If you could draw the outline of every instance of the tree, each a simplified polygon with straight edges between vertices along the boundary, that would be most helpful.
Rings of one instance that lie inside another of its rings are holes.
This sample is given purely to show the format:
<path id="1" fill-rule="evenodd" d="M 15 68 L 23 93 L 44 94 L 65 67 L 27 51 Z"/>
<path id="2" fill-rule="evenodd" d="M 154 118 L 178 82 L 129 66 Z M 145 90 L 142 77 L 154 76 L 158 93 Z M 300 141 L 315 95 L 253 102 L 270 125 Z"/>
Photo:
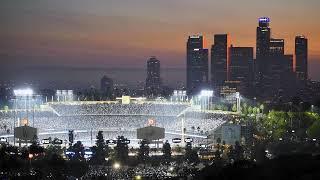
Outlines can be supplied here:
<path id="1" fill-rule="evenodd" d="M 257 113 L 257 107 L 253 107 L 252 112 L 255 116 Z"/>
<path id="2" fill-rule="evenodd" d="M 49 157 L 50 157 L 55 154 L 60 155 L 64 152 L 63 151 L 61 147 L 62 146 L 57 146 L 52 145 L 48 146 L 45 150 L 46 156 Z"/>
<path id="3" fill-rule="evenodd" d="M 307 131 L 307 135 L 311 138 L 315 138 L 319 139 L 320 137 L 320 120 L 315 120 L 313 124 L 309 127 Z"/>
<path id="4" fill-rule="evenodd" d="M 243 148 L 238 141 L 235 142 L 234 153 L 234 157 L 236 161 L 242 160 L 243 158 Z"/>
<path id="5" fill-rule="evenodd" d="M 245 103 L 243 103 L 242 107 L 241 111 L 242 109 L 242 113 L 246 115 L 248 112 L 247 113 L 248 108 L 247 110 L 247 104 Z"/>
<path id="6" fill-rule="evenodd" d="M 233 104 L 232 109 L 233 112 L 236 112 L 237 111 L 237 107 L 236 104 Z"/>
<path id="7" fill-rule="evenodd" d="M 221 143 L 221 138 L 219 136 L 216 141 L 218 145 L 219 144 Z"/>
<path id="8" fill-rule="evenodd" d="M 270 136 L 276 139 L 278 139 L 284 136 L 287 131 L 289 124 L 289 117 L 287 113 L 283 111 L 270 111 L 264 120 L 263 123 L 264 128 L 266 129 Z"/>
<path id="9" fill-rule="evenodd" d="M 235 157 L 233 156 L 235 155 L 234 150 L 234 148 L 231 144 L 228 148 L 228 151 L 227 156 L 230 162 L 234 161 Z"/>
<path id="10" fill-rule="evenodd" d="M 221 159 L 221 154 L 223 153 L 219 150 L 221 149 L 216 149 L 216 151 L 214 153 L 215 160 L 217 160 Z"/>
<path id="11" fill-rule="evenodd" d="M 250 105 L 248 108 L 248 113 L 251 114 L 253 113 L 253 109 Z"/>
<path id="12" fill-rule="evenodd" d="M 169 142 L 167 140 L 163 145 L 162 151 L 163 153 L 163 158 L 166 163 L 170 161 L 171 159 L 171 152 L 172 154 L 171 149 L 171 147 Z"/>
<path id="13" fill-rule="evenodd" d="M 194 133 L 195 130 L 195 127 L 193 126 L 192 125 L 191 129 Z"/>
<path id="14" fill-rule="evenodd" d="M 29 153 L 32 154 L 39 154 L 44 153 L 44 148 L 40 146 L 39 147 L 38 140 L 37 136 L 35 136 L 32 142 L 32 143 L 29 148 Z"/>
<path id="15" fill-rule="evenodd" d="M 128 141 L 126 137 L 125 139 L 124 136 L 118 136 L 117 141 L 117 143 L 115 149 L 115 156 L 116 160 L 117 160 L 124 163 L 125 162 L 128 160 L 128 151 L 129 153 L 127 142 Z"/>
<path id="16" fill-rule="evenodd" d="M 54 179 L 63 179 L 65 178 L 64 175 L 66 172 L 66 162 L 61 155 L 63 151 L 62 150 L 60 146 L 52 146 L 52 145 L 47 148 L 46 149 L 45 161 L 44 162 L 47 166 L 48 170 L 43 171 L 45 172 L 49 172 L 52 175 Z"/>
<path id="17" fill-rule="evenodd" d="M 141 143 L 138 153 L 138 160 L 141 162 L 146 162 L 149 157 L 149 153 L 150 149 L 146 140 L 142 140 Z"/>
<path id="18" fill-rule="evenodd" d="M 3 144 L 1 145 L 0 146 L 0 169 L 3 170 L 14 169 L 18 168 L 23 165 L 21 164 L 19 164 L 18 157 L 18 148 L 14 146 Z"/>
<path id="19" fill-rule="evenodd" d="M 259 108 L 260 109 L 263 114 L 264 112 L 264 105 L 262 103 Z"/>
<path id="20" fill-rule="evenodd" d="M 216 159 L 220 159 L 222 153 L 221 150 L 221 144 L 220 146 L 221 142 L 221 138 L 219 136 L 216 141 L 217 145 L 216 143 L 216 149 L 215 154 L 214 154 Z"/>
<path id="21" fill-rule="evenodd" d="M 197 153 L 196 151 L 192 149 L 192 144 L 191 142 L 187 142 L 185 150 L 185 156 L 186 160 L 190 163 L 195 163 L 199 162 L 199 158 Z"/>
<path id="22" fill-rule="evenodd" d="M 252 156 L 256 161 L 256 162 L 260 164 L 265 162 L 267 160 L 266 155 L 265 148 L 266 150 L 266 144 L 263 142 L 258 142 L 253 148 L 253 156 Z"/>
<path id="23" fill-rule="evenodd" d="M 69 151 L 71 151 L 75 154 L 68 157 L 72 160 L 76 160 L 80 161 L 84 160 L 84 147 L 81 141 L 77 141 L 73 146 L 69 147 Z"/>
<path id="24" fill-rule="evenodd" d="M 91 161 L 97 164 L 103 164 L 105 162 L 105 158 L 108 154 L 108 147 L 105 142 L 102 131 L 99 131 L 96 137 L 97 138 L 96 142 L 96 146 L 95 146 L 92 148 L 93 154 Z"/>

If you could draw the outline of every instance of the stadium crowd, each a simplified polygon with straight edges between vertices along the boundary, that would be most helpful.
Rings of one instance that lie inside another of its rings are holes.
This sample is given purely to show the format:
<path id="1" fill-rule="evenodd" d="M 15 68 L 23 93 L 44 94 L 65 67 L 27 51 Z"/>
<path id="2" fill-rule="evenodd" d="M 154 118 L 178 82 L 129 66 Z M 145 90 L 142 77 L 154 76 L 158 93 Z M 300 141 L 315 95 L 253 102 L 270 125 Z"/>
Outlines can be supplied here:
<path id="1" fill-rule="evenodd" d="M 28 117 L 29 124 L 37 128 L 41 136 L 38 138 L 56 137 L 63 139 L 67 139 L 67 130 L 75 130 L 75 140 L 79 140 L 88 142 L 92 141 L 92 134 L 96 135 L 96 132 L 100 130 L 104 131 L 104 136 L 108 139 L 114 139 L 120 134 L 130 139 L 136 139 L 136 129 L 147 126 L 149 119 L 154 119 L 155 126 L 162 127 L 167 131 L 166 139 L 178 137 L 182 129 L 182 118 L 184 118 L 185 134 L 201 135 L 203 136 L 228 121 L 232 119 L 232 116 L 227 114 L 211 114 L 200 112 L 187 111 L 185 116 L 176 117 L 188 106 L 176 104 L 146 104 L 130 104 L 126 105 L 120 104 L 78 104 L 74 105 L 58 104 L 52 105 L 52 111 L 17 112 L 17 113 L 9 111 L 0 113 L 0 135 L 9 134 L 13 132 L 14 124 L 13 126 L 14 119 L 22 119 Z M 171 134 L 167 132 L 172 132 Z"/>
<path id="2" fill-rule="evenodd" d="M 152 103 L 134 104 L 130 104 L 108 103 L 99 104 L 79 104 L 75 105 L 63 104 L 52 104 L 51 107 L 57 112 L 61 115 L 72 115 L 95 114 L 130 114 L 130 115 L 134 114 L 157 115 L 176 116 L 188 106 L 180 104 L 158 104 Z"/>

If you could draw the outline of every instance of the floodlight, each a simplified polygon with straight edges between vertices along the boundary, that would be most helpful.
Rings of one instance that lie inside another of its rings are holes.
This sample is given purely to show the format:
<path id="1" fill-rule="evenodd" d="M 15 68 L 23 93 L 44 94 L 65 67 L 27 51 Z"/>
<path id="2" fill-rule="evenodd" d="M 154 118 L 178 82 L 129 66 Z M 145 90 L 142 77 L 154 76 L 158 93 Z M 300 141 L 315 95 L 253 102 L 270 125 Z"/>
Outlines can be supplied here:
<path id="1" fill-rule="evenodd" d="M 33 90 L 28 88 L 26 89 L 18 89 L 14 90 L 14 95 L 17 96 L 32 96 L 33 94 Z"/>
<path id="2" fill-rule="evenodd" d="M 211 90 L 201 90 L 200 95 L 202 97 L 212 97 L 213 93 L 213 91 Z"/>
<path id="3" fill-rule="evenodd" d="M 238 92 L 236 92 L 236 98 L 240 98 L 240 93 Z"/>

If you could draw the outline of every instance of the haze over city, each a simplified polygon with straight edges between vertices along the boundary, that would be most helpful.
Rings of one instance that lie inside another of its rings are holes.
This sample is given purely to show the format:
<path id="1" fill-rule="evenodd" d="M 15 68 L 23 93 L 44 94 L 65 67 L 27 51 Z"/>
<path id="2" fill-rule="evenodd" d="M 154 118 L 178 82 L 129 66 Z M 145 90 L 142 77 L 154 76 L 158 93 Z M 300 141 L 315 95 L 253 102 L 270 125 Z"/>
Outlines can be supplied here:
<path id="1" fill-rule="evenodd" d="M 304 34 L 309 40 L 309 77 L 315 80 L 320 80 L 320 74 L 318 70 L 320 66 L 320 24 L 317 23 L 320 16 L 317 9 L 320 5 L 320 1 L 316 0 L 301 1 L 297 0 L 273 0 L 265 1 L 257 0 L 227 1 L 205 0 L 194 1 L 188 0 L 158 1 L 157 0 L 95 1 L 74 0 L 68 1 L 30 0 L 32 1 L 7 1 L 1 3 L 0 12 L 0 21 L 2 25 L 0 32 L 0 58 L 2 66 L 0 81 L 10 80 L 23 81 L 28 79 L 45 84 L 52 83 L 65 85 L 71 82 L 83 85 L 98 84 L 99 79 L 106 73 L 119 83 L 130 83 L 145 80 L 145 62 L 151 56 L 156 56 L 161 61 L 162 77 L 165 83 L 176 85 L 177 82 L 185 82 L 185 46 L 188 35 L 199 33 L 204 35 L 206 48 L 210 48 L 214 34 L 230 33 L 232 45 L 255 47 L 256 28 L 258 17 L 265 16 L 270 17 L 273 37 L 285 38 L 285 53 L 294 54 L 294 39 L 297 34 Z M 62 73 L 65 76 L 57 76 Z"/>
<path id="2" fill-rule="evenodd" d="M 80 180 L 111 179 L 158 180 L 253 179 L 320 179 L 320 22 L 320 0 L 89 0 L 31 0 L 17 1 L 0 1 L 0 179 L 55 179 Z"/>

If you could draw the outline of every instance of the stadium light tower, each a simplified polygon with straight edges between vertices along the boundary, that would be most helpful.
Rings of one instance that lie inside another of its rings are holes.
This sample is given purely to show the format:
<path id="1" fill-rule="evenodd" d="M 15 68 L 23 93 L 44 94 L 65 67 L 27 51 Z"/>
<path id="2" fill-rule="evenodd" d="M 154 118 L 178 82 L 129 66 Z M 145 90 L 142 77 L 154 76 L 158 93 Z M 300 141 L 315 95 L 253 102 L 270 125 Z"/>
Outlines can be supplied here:
<path id="1" fill-rule="evenodd" d="M 15 103 L 17 103 L 17 99 L 22 100 L 24 100 L 24 109 L 27 113 L 27 117 L 28 115 L 28 110 L 30 104 L 29 100 L 31 99 L 29 98 L 32 98 L 34 94 L 33 90 L 29 88 L 24 88 L 26 89 L 17 89 L 13 90 L 13 91 L 15 98 Z M 27 107 L 28 105 L 28 108 Z"/>
<path id="2" fill-rule="evenodd" d="M 26 89 L 17 89 L 13 90 L 14 96 L 15 96 L 14 99 L 14 104 L 15 118 L 12 120 L 14 121 L 13 123 L 14 129 L 16 126 L 16 121 L 18 121 L 17 112 L 17 107 L 18 103 L 17 101 L 18 99 L 23 100 L 24 98 L 24 106 L 25 106 L 24 108 L 27 112 L 27 119 L 28 117 L 27 102 L 27 100 L 29 104 L 29 97 L 32 97 L 34 93 L 32 89 L 28 88 L 24 88 Z M 15 134 L 14 136 L 14 146 L 15 144 Z"/>
<path id="3" fill-rule="evenodd" d="M 25 88 L 27 89 L 18 89 L 14 90 L 14 94 L 15 96 L 24 97 L 28 97 L 33 95 L 33 90 L 29 88 Z"/>
<path id="4" fill-rule="evenodd" d="M 236 100 L 237 112 L 239 113 L 241 111 L 240 106 L 240 102 L 241 104 L 240 99 L 241 99 L 240 94 L 239 92 L 236 92 L 235 96 L 236 94 Z"/>
<path id="5" fill-rule="evenodd" d="M 210 99 L 213 95 L 213 91 L 211 90 L 201 90 L 200 94 L 199 95 L 200 100 L 202 103 L 201 99 L 204 98 L 205 98 L 204 105 L 207 105 L 207 107 L 205 107 L 205 110 L 209 110 L 210 109 L 209 102 L 210 104 Z"/>

